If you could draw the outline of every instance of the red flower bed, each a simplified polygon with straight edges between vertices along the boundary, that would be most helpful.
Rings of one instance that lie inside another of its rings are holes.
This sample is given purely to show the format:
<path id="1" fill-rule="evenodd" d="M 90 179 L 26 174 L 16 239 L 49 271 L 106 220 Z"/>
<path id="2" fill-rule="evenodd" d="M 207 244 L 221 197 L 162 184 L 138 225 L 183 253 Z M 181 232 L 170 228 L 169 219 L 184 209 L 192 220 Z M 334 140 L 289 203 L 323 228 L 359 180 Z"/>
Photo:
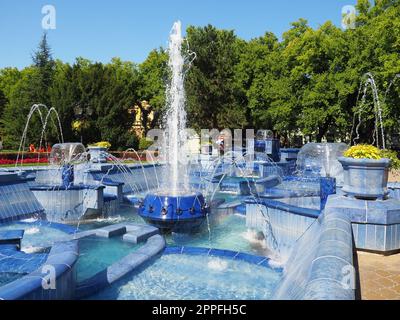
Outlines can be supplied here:
<path id="1" fill-rule="evenodd" d="M 18 164 L 29 164 L 48 163 L 48 161 L 49 161 L 47 157 L 43 157 L 41 158 L 32 158 L 20 159 L 18 160 Z M 0 165 L 11 165 L 16 163 L 16 160 L 6 159 L 0 159 Z"/>
<path id="2" fill-rule="evenodd" d="M 23 155 L 24 158 L 29 159 L 37 159 L 39 154 L 41 159 L 43 156 L 44 158 L 48 158 L 50 154 L 51 153 L 44 152 L 46 153 L 36 153 L 24 152 Z M 1 152 L 0 155 L 0 159 L 14 160 L 14 162 L 17 158 L 18 154 L 18 152 Z M 21 152 L 20 155 L 20 159 L 22 155 L 22 153 Z"/>

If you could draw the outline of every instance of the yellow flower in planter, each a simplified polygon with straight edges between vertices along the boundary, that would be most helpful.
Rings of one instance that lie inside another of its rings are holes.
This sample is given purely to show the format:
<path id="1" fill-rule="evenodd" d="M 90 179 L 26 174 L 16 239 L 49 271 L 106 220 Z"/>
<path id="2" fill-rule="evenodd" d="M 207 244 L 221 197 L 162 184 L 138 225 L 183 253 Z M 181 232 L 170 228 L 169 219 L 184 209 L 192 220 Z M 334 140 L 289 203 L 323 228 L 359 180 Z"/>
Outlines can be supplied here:
<path id="1" fill-rule="evenodd" d="M 391 150 L 381 150 L 374 146 L 370 145 L 356 145 L 347 150 L 344 154 L 345 158 L 346 157 L 357 159 L 371 159 L 378 160 L 386 158 L 391 160 L 390 168 L 396 170 L 400 169 L 400 160 L 399 160 L 396 152 Z"/>
<path id="2" fill-rule="evenodd" d="M 110 143 L 106 141 L 101 141 L 103 142 L 98 142 L 92 145 L 89 145 L 95 147 L 100 147 L 108 149 L 112 146 L 111 145 Z"/>
<path id="3" fill-rule="evenodd" d="M 382 158 L 381 154 L 381 150 L 371 145 L 356 145 L 347 150 L 344 154 L 345 158 L 346 157 L 357 159 L 373 159 L 378 160 Z"/>

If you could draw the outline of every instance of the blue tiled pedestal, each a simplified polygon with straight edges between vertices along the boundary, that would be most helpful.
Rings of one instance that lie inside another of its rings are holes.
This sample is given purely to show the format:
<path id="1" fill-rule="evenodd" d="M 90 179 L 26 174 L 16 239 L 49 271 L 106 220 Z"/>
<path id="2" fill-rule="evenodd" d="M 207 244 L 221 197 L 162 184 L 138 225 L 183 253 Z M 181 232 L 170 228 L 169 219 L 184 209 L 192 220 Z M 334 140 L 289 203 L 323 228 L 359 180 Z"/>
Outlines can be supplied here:
<path id="1" fill-rule="evenodd" d="M 326 207 L 327 208 L 346 213 L 351 218 L 355 243 L 357 249 L 379 252 L 386 254 L 393 253 L 400 250 L 400 201 L 395 199 L 390 199 L 383 201 L 377 201 L 363 200 L 351 198 L 341 195 L 329 196 Z"/>

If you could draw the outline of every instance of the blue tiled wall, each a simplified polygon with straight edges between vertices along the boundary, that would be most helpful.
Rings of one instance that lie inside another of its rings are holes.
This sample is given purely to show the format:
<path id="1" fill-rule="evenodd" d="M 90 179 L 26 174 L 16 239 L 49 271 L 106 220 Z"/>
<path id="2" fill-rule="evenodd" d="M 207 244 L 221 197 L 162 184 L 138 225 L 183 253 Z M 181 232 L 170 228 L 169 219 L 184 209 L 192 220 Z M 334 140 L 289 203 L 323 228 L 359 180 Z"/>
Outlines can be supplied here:
<path id="1" fill-rule="evenodd" d="M 83 215 L 91 214 L 95 214 L 99 215 L 102 214 L 104 205 L 103 196 L 103 188 L 76 188 L 72 190 L 65 190 L 55 187 L 54 188 L 48 187 L 47 189 L 33 188 L 33 193 L 45 210 L 47 220 L 54 222 L 62 222 L 77 221 L 82 218 Z"/>
<path id="2" fill-rule="evenodd" d="M 356 247 L 359 249 L 376 251 L 385 252 L 395 251 L 400 249 L 400 224 L 388 225 L 383 225 L 363 224 L 353 223 L 353 232 L 354 234 Z"/>
<path id="3" fill-rule="evenodd" d="M 263 232 L 269 249 L 279 253 L 283 258 L 287 258 L 292 250 L 295 243 L 316 220 L 319 213 L 319 210 L 312 210 L 303 208 L 295 207 L 282 203 L 278 206 L 274 206 L 279 203 L 275 201 L 265 201 L 265 203 L 246 203 L 246 224 L 248 228 Z"/>
<path id="4" fill-rule="evenodd" d="M 35 174 L 35 182 L 36 184 L 47 185 L 61 185 L 62 179 L 62 171 L 61 167 L 59 168 L 51 168 L 45 167 L 45 169 L 38 169 Z"/>
<path id="5" fill-rule="evenodd" d="M 44 210 L 43 208 L 32 192 L 30 190 L 27 182 L 23 181 L 16 181 L 13 183 L 0 183 L 0 223 L 2 222 L 24 218 L 37 215 L 42 215 Z"/>

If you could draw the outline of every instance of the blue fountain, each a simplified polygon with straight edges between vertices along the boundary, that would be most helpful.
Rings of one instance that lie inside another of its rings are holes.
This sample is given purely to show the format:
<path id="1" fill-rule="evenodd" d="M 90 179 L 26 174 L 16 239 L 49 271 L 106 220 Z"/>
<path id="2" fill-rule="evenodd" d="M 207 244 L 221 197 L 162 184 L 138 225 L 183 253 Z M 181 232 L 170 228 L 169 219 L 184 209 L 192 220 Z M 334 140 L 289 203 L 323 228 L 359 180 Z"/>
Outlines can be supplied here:
<path id="1" fill-rule="evenodd" d="M 169 48 L 169 67 L 171 71 L 171 81 L 168 87 L 167 93 L 168 99 L 168 106 L 164 126 L 166 130 L 166 135 L 165 139 L 166 145 L 163 154 L 166 160 L 164 182 L 161 190 L 147 195 L 140 207 L 139 214 L 146 222 L 161 229 L 178 233 L 189 233 L 198 230 L 205 220 L 209 211 L 204 198 L 202 194 L 192 191 L 188 180 L 188 167 L 184 160 L 188 158 L 185 150 L 184 145 L 187 140 L 186 131 L 186 118 L 184 84 L 184 73 L 187 68 L 188 59 L 193 59 L 196 55 L 190 52 L 182 53 L 182 45 L 184 40 L 181 30 L 181 24 L 179 21 L 174 24 L 170 35 Z"/>
<path id="2" fill-rule="evenodd" d="M 141 205 L 139 211 L 139 215 L 148 223 L 164 231 L 169 231 L 177 233 L 189 233 L 196 232 L 201 226 L 205 220 L 209 211 L 209 209 L 202 194 L 198 193 L 194 194 L 171 195 L 157 194 L 150 194 L 145 197 L 144 201 Z"/>

